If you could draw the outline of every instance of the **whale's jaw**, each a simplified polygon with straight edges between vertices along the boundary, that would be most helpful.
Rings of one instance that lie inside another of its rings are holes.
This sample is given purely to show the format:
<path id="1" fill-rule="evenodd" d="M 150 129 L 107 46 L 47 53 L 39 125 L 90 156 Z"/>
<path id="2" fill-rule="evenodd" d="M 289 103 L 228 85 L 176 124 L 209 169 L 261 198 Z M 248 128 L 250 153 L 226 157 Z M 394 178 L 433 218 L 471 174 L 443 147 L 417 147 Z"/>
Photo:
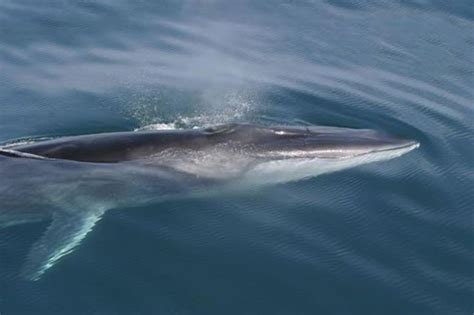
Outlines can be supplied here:
<path id="1" fill-rule="evenodd" d="M 370 152 L 361 154 L 347 155 L 341 158 L 328 158 L 306 157 L 272 160 L 259 164 L 248 172 L 244 180 L 248 184 L 254 184 L 267 185 L 278 184 L 302 180 L 355 167 L 366 164 L 394 159 L 403 155 L 419 147 L 419 142 L 411 141 L 400 145 L 378 150 L 374 150 Z"/>

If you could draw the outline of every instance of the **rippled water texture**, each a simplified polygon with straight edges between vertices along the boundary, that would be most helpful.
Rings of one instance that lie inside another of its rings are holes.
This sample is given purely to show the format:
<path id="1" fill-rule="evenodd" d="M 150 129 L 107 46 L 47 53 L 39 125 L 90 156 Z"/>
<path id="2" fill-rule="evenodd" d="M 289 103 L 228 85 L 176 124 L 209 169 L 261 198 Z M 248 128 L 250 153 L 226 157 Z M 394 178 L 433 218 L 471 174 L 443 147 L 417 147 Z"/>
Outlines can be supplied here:
<path id="1" fill-rule="evenodd" d="M 369 165 L 302 181 L 235 195 L 172 200 L 144 208 L 122 209 L 108 213 L 81 246 L 36 283 L 18 280 L 16 274 L 31 244 L 42 234 L 48 223 L 21 225 L 0 230 L 0 314 L 472 314 L 474 307 L 473 163 L 474 159 L 473 124 L 474 10 L 472 0 L 324 1 L 96 1 L 0 0 L 0 141 L 138 129 L 197 127 L 232 121 L 257 121 L 300 124 L 304 123 L 375 129 L 420 141 L 422 147 L 398 159 Z"/>

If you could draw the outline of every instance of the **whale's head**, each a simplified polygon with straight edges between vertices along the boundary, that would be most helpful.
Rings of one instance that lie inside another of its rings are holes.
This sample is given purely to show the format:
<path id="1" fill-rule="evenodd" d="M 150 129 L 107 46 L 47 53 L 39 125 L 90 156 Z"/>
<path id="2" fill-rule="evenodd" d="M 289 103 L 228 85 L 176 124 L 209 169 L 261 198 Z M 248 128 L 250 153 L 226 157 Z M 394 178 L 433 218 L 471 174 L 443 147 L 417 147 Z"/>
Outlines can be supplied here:
<path id="1" fill-rule="evenodd" d="M 242 124 L 229 124 L 206 128 L 205 132 L 215 135 L 216 141 L 237 143 L 253 156 L 272 160 L 283 159 L 312 159 L 310 158 L 340 160 L 379 153 L 383 153 L 388 156 L 407 152 L 419 146 L 419 142 L 389 135 L 385 133 L 367 129 L 359 129 L 311 126 L 305 127 L 284 126 L 272 127 Z"/>
<path id="2" fill-rule="evenodd" d="M 228 124 L 208 128 L 204 131 L 214 136 L 216 142 L 223 142 L 232 143 L 247 155 L 254 159 L 253 167 L 247 168 L 247 176 L 259 181 L 270 182 L 280 182 L 296 180 L 372 162 L 391 159 L 402 155 L 418 147 L 420 143 L 416 141 L 392 136 L 386 133 L 373 130 L 332 127 L 308 126 L 266 126 L 242 124 Z"/>

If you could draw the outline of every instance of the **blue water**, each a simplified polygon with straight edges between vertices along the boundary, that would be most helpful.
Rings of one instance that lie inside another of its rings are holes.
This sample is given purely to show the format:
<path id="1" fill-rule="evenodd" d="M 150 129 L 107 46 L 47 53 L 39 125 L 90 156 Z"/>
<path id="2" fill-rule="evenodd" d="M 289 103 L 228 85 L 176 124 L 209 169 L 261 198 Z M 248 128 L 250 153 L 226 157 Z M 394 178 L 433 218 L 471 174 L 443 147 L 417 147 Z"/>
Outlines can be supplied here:
<path id="1" fill-rule="evenodd" d="M 232 121 L 255 121 L 317 124 L 381 130 L 421 142 L 421 148 L 395 160 L 367 165 L 302 181 L 235 195 L 179 199 L 137 209 L 124 209 L 108 212 L 80 247 L 36 282 L 21 281 L 15 276 L 31 244 L 42 234 L 48 223 L 26 224 L 0 230 L 0 314 L 290 314 L 472 314 L 474 310 L 474 140 L 474 5 L 471 0 L 327 1 L 183 1 L 0 0 L 0 143 L 18 139 L 152 128 L 188 128 Z"/>

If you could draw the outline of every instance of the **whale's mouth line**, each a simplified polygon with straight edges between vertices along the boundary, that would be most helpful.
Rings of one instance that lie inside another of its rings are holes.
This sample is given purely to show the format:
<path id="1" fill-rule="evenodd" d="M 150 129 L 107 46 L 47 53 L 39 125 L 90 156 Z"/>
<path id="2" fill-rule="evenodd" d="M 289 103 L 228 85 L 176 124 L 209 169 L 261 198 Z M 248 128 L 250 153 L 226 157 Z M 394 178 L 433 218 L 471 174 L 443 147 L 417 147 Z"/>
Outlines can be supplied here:
<path id="1" fill-rule="evenodd" d="M 364 154 L 376 153 L 383 152 L 387 152 L 405 149 L 409 149 L 412 150 L 418 148 L 420 145 L 420 143 L 416 141 L 412 141 L 404 145 L 395 146 L 390 148 L 386 148 L 378 150 L 375 150 Z"/>
<path id="2" fill-rule="evenodd" d="M 347 159 L 364 156 L 372 154 L 386 153 L 394 151 L 405 150 L 406 148 L 407 152 L 415 149 L 419 147 L 420 143 L 416 141 L 411 142 L 404 145 L 394 146 L 394 147 L 378 149 L 367 152 L 362 153 L 349 156 L 340 159 Z"/>
<path id="3" fill-rule="evenodd" d="M 371 150 L 366 152 L 349 154 L 341 154 L 343 150 L 329 150 L 324 154 L 318 151 L 314 152 L 304 150 L 304 146 L 302 149 L 288 152 L 282 151 L 268 151 L 270 152 L 252 154 L 252 156 L 259 158 L 266 158 L 272 160 L 280 160 L 303 159 L 308 159 L 331 160 L 337 161 L 338 160 L 345 160 L 353 158 L 365 156 L 373 154 L 385 153 L 397 151 L 402 151 L 407 150 L 407 152 L 417 148 L 420 146 L 420 143 L 416 141 L 411 141 L 407 143 L 402 145 Z M 332 152 L 335 155 L 331 155 Z M 338 153 L 340 154 L 338 157 Z"/>

